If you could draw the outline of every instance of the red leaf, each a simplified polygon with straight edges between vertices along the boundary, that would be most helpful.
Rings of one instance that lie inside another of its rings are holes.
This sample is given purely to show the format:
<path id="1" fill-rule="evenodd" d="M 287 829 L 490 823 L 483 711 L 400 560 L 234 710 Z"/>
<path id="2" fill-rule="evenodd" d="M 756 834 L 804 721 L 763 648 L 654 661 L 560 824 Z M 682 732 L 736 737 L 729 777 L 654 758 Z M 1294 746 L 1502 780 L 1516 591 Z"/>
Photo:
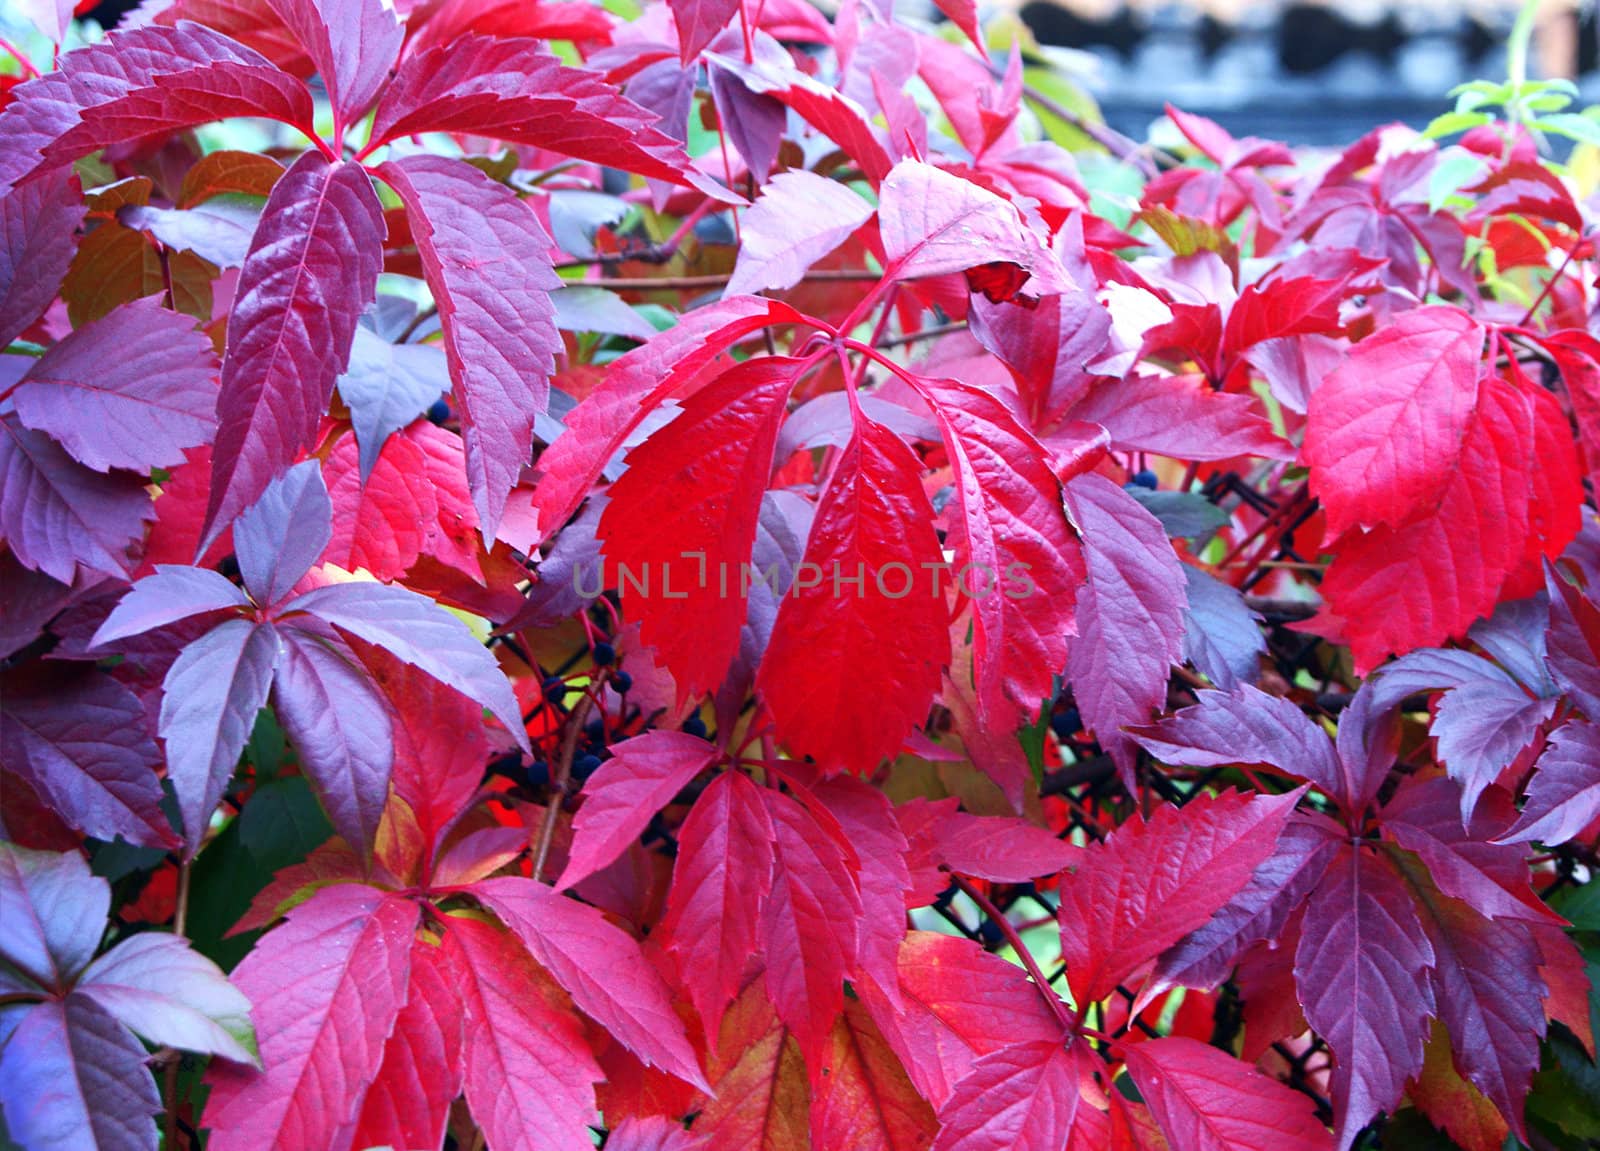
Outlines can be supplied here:
<path id="1" fill-rule="evenodd" d="M 746 588 L 762 575 L 750 569 L 763 493 L 772 469 L 775 445 L 789 395 L 804 363 L 769 355 L 732 367 L 685 401 L 683 413 L 627 454 L 628 469 L 610 488 L 597 532 L 628 610 L 641 618 L 640 642 L 655 648 L 677 683 L 680 704 L 713 690 L 722 680 L 739 647 L 740 630 L 746 619 Z"/>
<path id="2" fill-rule="evenodd" d="M 0 284 L 0 342 L 7 346 L 39 317 L 56 297 L 78 246 L 78 229 L 86 213 L 77 176 L 65 167 L 0 197 Z"/>
<path id="3" fill-rule="evenodd" d="M 958 873 L 1004 883 L 1024 883 L 1059 872 L 1079 858 L 1080 850 L 1044 828 L 1019 819 L 975 816 L 962 812 L 951 812 L 932 824 L 933 848 L 942 863 Z"/>
<path id="4" fill-rule="evenodd" d="M 1181 809 L 1163 805 L 1148 823 L 1136 815 L 1103 842 L 1085 849 L 1075 872 L 1060 881 L 1062 952 L 1075 1001 L 1081 1004 L 1106 999 L 1123 980 L 1192 931 L 1202 926 L 1249 883 L 1257 867 L 1272 854 L 1277 837 L 1300 795 L 1246 798 L 1235 793 L 1198 797 Z"/>
<path id="5" fill-rule="evenodd" d="M 938 1127 L 932 1109 L 915 1091 L 906 1072 L 859 1001 L 848 1001 L 833 1028 L 825 1057 L 813 1080 L 815 1084 L 810 1112 L 813 1151 L 922 1151 L 930 1144 Z"/>
<path id="6" fill-rule="evenodd" d="M 561 345 L 549 292 L 561 284 L 551 268 L 551 241 L 530 206 L 469 164 L 443 157 L 416 155 L 382 165 L 378 173 L 404 201 L 428 282 L 438 305 L 455 400 L 463 423 L 469 481 L 485 538 L 492 540 L 509 494 L 529 459 L 535 417 L 548 403 L 548 378 Z"/>
<path id="7" fill-rule="evenodd" d="M 435 1147 L 442 1145 L 450 1105 L 462 1091 L 462 1048 L 464 1040 L 462 1012 L 442 948 L 419 940 L 413 943 L 406 1002 L 386 1043 L 380 1067 L 363 1102 L 352 1146 Z"/>
<path id="8" fill-rule="evenodd" d="M 1311 398 L 1302 458 L 1311 469 L 1312 488 L 1326 511 L 1329 538 L 1355 527 L 1400 526 L 1445 499 L 1458 482 L 1458 474 L 1475 470 L 1467 458 L 1479 395 L 1479 373 L 1485 331 L 1472 317 L 1453 307 L 1426 307 L 1407 312 L 1357 346 L 1342 365 L 1329 375 Z"/>
<path id="9" fill-rule="evenodd" d="M 723 1010 L 743 986 L 745 967 L 756 952 L 765 903 L 771 890 L 775 831 L 760 789 L 739 771 L 729 771 L 715 778 L 695 803 L 679 831 L 679 850 L 661 929 L 668 949 L 675 954 L 682 981 L 710 1036 L 717 1034 Z"/>
<path id="10" fill-rule="evenodd" d="M 208 544 L 313 442 L 338 376 L 346 368 L 357 319 L 375 295 L 384 231 L 381 207 L 366 172 L 357 164 L 331 165 L 316 152 L 308 152 L 275 184 L 240 275 L 223 366 L 213 477 L 203 543 Z"/>
<path id="11" fill-rule="evenodd" d="M 1493 610 L 1507 578 L 1520 563 L 1529 530 L 1530 476 L 1534 446 L 1531 408 L 1525 396 L 1495 377 L 1484 380 L 1477 409 L 1465 425 L 1458 458 L 1438 501 L 1399 527 L 1380 526 L 1364 533 L 1353 529 L 1332 546 L 1336 557 L 1320 585 L 1331 615 L 1340 621 L 1349 641 L 1358 672 L 1366 672 L 1388 653 L 1402 653 L 1424 646 L 1438 646 Z M 1419 457 L 1427 453 L 1421 433 L 1405 434 L 1390 427 L 1384 433 L 1387 442 L 1413 444 Z"/>
<path id="12" fill-rule="evenodd" d="M 1130 1075 L 1173 1147 L 1191 1151 L 1327 1151 L 1333 1146 L 1327 1130 L 1315 1118 L 1310 1099 L 1216 1048 L 1189 1038 L 1174 1037 L 1124 1046 L 1124 1057 Z"/>
<path id="13" fill-rule="evenodd" d="M 669 803 L 682 788 L 721 757 L 719 749 L 704 740 L 680 732 L 652 731 L 611 746 L 611 757 L 583 784 L 583 801 L 573 821 L 573 839 L 566 866 L 555 886 L 558 890 L 569 888 L 610 865 L 641 836 L 654 814 Z"/>
<path id="14" fill-rule="evenodd" d="M 1081 1099 L 1081 1082 L 1099 1060 L 1081 1042 L 1068 1046 L 1063 1038 L 1052 1042 L 1018 1042 L 978 1059 L 939 1110 L 940 1131 L 932 1151 L 1017 1151 L 1070 1147 L 1079 1111 L 1090 1109 Z"/>
<path id="15" fill-rule="evenodd" d="M 706 1085 L 665 986 L 633 938 L 606 920 L 598 910 L 560 895 L 544 885 L 518 877 L 484 879 L 467 890 L 495 913 L 549 974 L 571 994 L 577 1006 L 644 1061 L 703 1089 Z"/>
<path id="16" fill-rule="evenodd" d="M 958 513 L 951 530 L 958 565 L 957 588 L 974 599 L 975 624 L 973 669 L 981 722 L 1005 733 L 1036 714 L 1041 701 L 1052 696 L 1054 675 L 1067 663 L 1068 636 L 1075 631 L 1074 605 L 1087 574 L 1082 547 L 1066 516 L 1061 485 L 1048 463 L 1045 451 L 992 394 L 953 380 L 926 380 L 920 386 L 932 404 L 955 475 Z M 966 574 L 975 567 L 978 579 Z"/>
<path id="17" fill-rule="evenodd" d="M 678 34 L 681 62 L 687 67 L 729 24 L 735 15 L 740 13 L 741 7 L 739 0 L 668 0 Z"/>
<path id="18" fill-rule="evenodd" d="M 332 507 L 332 538 L 322 560 L 352 572 L 363 568 L 383 583 L 399 579 L 422 554 L 428 540 L 429 526 L 437 523 L 439 513 L 424 454 L 411 440 L 397 433 L 386 440 L 376 462 L 364 480 L 360 473 L 357 446 L 353 434 L 338 439 L 322 467 Z"/>
<path id="19" fill-rule="evenodd" d="M 266 934 L 233 974 L 234 983 L 250 998 L 264 1070 L 260 1072 L 214 1062 L 206 1077 L 211 1089 L 205 1112 L 212 1147 L 220 1151 L 269 1147 L 320 1147 L 335 1142 L 342 1128 L 355 1121 L 368 1088 L 379 1070 L 386 1041 L 405 1000 L 418 908 L 414 903 L 361 886 L 345 884 L 327 888 L 291 912 L 283 925 Z"/>
<path id="20" fill-rule="evenodd" d="M 957 1082 L 966 1077 L 976 1059 L 1014 1043 L 1049 1044 L 1061 1038 L 1060 1022 L 1021 968 L 987 952 L 968 939 L 925 931 L 909 932 L 899 952 L 901 1008 L 893 1007 L 873 991 L 865 997 L 874 1017 L 919 1090 L 937 1108 L 944 1106 Z"/>
<path id="21" fill-rule="evenodd" d="M 801 317 L 787 305 L 764 299 L 736 298 L 690 312 L 674 327 L 616 360 L 601 383 L 564 419 L 566 429 L 538 460 L 539 481 L 532 500 L 538 515 L 538 539 L 508 541 L 522 549 L 552 535 L 575 513 L 604 467 L 649 414 L 680 389 L 684 389 L 738 341 L 766 326 L 798 322 Z"/>
<path id="22" fill-rule="evenodd" d="M 713 1146 L 748 1148 L 752 1151 L 787 1151 L 809 1144 L 809 1096 L 806 1068 L 797 1044 L 762 994 L 759 979 L 748 986 L 722 1022 L 715 1049 L 722 1054 L 722 1066 L 714 1069 L 715 1095 L 695 1121 L 695 1130 L 708 1133 Z"/>
<path id="23" fill-rule="evenodd" d="M 800 574 L 790 597 L 782 605 L 756 682 L 772 711 L 780 740 L 795 755 L 811 755 L 825 771 L 842 767 L 864 774 L 896 752 L 911 729 L 924 721 L 949 651 L 943 596 L 931 594 L 922 573 L 935 572 L 942 559 L 925 495 L 917 479 L 919 461 L 894 432 L 862 415 L 854 437 L 838 458 L 833 479 L 817 509 Z M 863 684 L 873 684 L 882 706 L 869 710 L 854 705 Z M 805 586 L 806 564 L 818 575 L 815 584 Z M 908 593 L 892 594 L 908 583 Z"/>
<path id="24" fill-rule="evenodd" d="M 450 916 L 445 934 L 444 958 L 465 1011 L 464 1088 L 471 1114 L 496 1151 L 560 1151 L 581 1146 L 589 1137 L 585 1126 L 595 1121 L 594 1084 L 603 1078 L 568 1001 L 508 932 L 477 920 Z"/>
<path id="25" fill-rule="evenodd" d="M 797 1038 L 810 1066 L 815 1066 L 844 999 L 844 980 L 855 971 L 862 903 L 857 876 L 840 846 L 799 803 L 771 790 L 763 793 L 774 833 L 774 867 L 771 891 L 764 904 L 763 925 L 767 991 L 781 1018 Z"/>
<path id="26" fill-rule="evenodd" d="M 1102 425 L 1110 435 L 1113 446 L 1119 450 L 1152 452 L 1181 459 L 1220 460 L 1242 455 L 1253 455 L 1271 459 L 1291 459 L 1294 448 L 1274 432 L 1256 397 L 1246 394 L 1214 391 L 1194 375 L 1159 376 L 1135 372 L 1119 382 L 1100 384 L 1067 413 L 1069 419 Z"/>
<path id="27" fill-rule="evenodd" d="M 889 800 L 882 792 L 855 778 L 842 776 L 823 781 L 813 794 L 834 814 L 860 861 L 858 878 L 863 913 L 856 926 L 857 941 L 856 954 L 857 982 L 872 981 L 894 1002 L 899 1003 L 896 969 L 899 950 L 906 933 L 906 909 L 911 880 L 907 859 L 908 843 Z"/>
<path id="28" fill-rule="evenodd" d="M 1306 1020 L 1330 1046 L 1335 1060 L 1332 1082 L 1338 1147 L 1343 1151 L 1378 1113 L 1397 1106 L 1407 1081 L 1421 1069 L 1429 1019 L 1435 1010 L 1434 994 L 1425 972 L 1434 964 L 1434 954 L 1409 893 L 1389 863 L 1362 847 L 1343 847 L 1309 902 L 1295 960 L 1295 978 Z"/>

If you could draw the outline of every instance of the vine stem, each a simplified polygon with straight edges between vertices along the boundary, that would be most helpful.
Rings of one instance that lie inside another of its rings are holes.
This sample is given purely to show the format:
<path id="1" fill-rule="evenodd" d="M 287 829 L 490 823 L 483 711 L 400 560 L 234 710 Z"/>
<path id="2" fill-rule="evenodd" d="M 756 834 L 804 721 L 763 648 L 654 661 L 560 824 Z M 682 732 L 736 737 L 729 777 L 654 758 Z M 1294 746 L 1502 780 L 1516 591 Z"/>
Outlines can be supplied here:
<path id="1" fill-rule="evenodd" d="M 181 1057 L 175 1050 L 166 1064 L 163 1077 L 166 1108 L 164 1118 L 164 1151 L 176 1151 L 178 1119 L 177 1081 Z M 186 938 L 186 926 L 190 891 L 191 865 L 189 860 L 185 859 L 180 866 L 177 885 L 173 923 L 174 934 L 181 938 Z"/>
<path id="2" fill-rule="evenodd" d="M 1556 284 L 1563 276 L 1576 256 L 1578 248 L 1582 246 L 1584 241 L 1581 235 L 1568 250 L 1562 262 L 1546 282 L 1539 294 L 1530 305 L 1516 327 L 1524 327 L 1532 320 L 1539 307 L 1548 299 Z"/>
<path id="3" fill-rule="evenodd" d="M 1069 1034 L 1078 1031 L 1077 1024 L 1069 1013 L 1066 1005 L 1053 991 L 1037 962 L 1008 919 L 988 898 L 964 877 L 952 873 L 952 880 L 998 928 L 1016 953 L 1057 1019 Z"/>
<path id="4" fill-rule="evenodd" d="M 592 683 L 593 691 L 585 693 L 570 715 L 563 731 L 557 759 L 552 771 L 550 801 L 545 809 L 534 851 L 532 874 L 535 881 L 541 881 L 570 776 L 579 734 L 582 730 L 595 701 L 595 696 L 603 689 L 608 677 L 608 671 L 602 668 Z"/>

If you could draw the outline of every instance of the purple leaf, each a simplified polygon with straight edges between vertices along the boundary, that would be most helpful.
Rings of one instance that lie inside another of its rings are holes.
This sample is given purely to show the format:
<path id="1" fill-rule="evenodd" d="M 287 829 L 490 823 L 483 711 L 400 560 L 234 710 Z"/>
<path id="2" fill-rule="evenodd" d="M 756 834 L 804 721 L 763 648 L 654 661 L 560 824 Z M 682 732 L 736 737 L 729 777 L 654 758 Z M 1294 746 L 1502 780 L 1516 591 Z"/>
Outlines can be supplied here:
<path id="1" fill-rule="evenodd" d="M 0 956 L 47 991 L 65 992 L 93 956 L 103 931 L 110 904 L 110 884 L 91 873 L 87 863 L 78 853 L 59 854 L 35 851 L 0 842 L 0 917 L 7 925 L 0 937 Z"/>
<path id="2" fill-rule="evenodd" d="M 1266 651 L 1266 642 L 1259 625 L 1260 617 L 1246 605 L 1240 592 L 1195 566 L 1185 564 L 1186 600 L 1184 656 L 1204 675 L 1223 690 L 1230 691 L 1255 682 L 1260 673 L 1260 658 Z"/>
<path id="3" fill-rule="evenodd" d="M 147 232 L 168 249 L 191 252 L 220 268 L 240 268 L 247 256 L 261 213 L 259 208 L 250 202 L 218 197 L 186 209 L 163 208 L 134 204 L 123 205 L 117 212 L 117 220 L 126 227 Z"/>
<path id="4" fill-rule="evenodd" d="M 159 727 L 167 749 L 168 777 L 177 796 L 189 856 L 198 850 L 212 814 L 234 772 L 241 750 L 251 733 L 259 710 L 265 705 L 279 655 L 279 639 L 272 626 L 240 619 L 226 621 L 185 647 L 164 678 Z"/>
<path id="5" fill-rule="evenodd" d="M 163 308 L 155 297 L 132 302 L 81 328 L 47 351 L 30 369 L 12 396 L 23 425 L 48 434 L 82 464 L 101 473 L 117 467 L 146 473 L 155 467 L 172 468 L 184 462 L 184 450 L 208 443 L 216 428 L 217 365 L 210 338 L 196 329 L 192 318 Z"/>
<path id="6" fill-rule="evenodd" d="M 1226 980 L 1245 951 L 1258 941 L 1278 938 L 1289 918 L 1320 881 L 1339 846 L 1342 830 L 1321 816 L 1293 815 L 1280 833 L 1274 853 L 1258 866 L 1248 885 L 1205 924 L 1162 954 L 1150 981 L 1140 993 L 1137 1006 L 1142 1007 L 1175 985 L 1210 991 Z"/>
<path id="7" fill-rule="evenodd" d="M 405 31 L 393 12 L 378 0 L 268 0 L 270 6 L 309 56 L 328 91 L 336 115 L 335 141 L 342 135 L 341 129 L 355 123 L 368 109 L 398 58 Z"/>
<path id="8" fill-rule="evenodd" d="M 678 34 L 680 49 L 680 61 L 687 66 L 723 31 L 740 10 L 739 0 L 668 0 Z"/>
<path id="9" fill-rule="evenodd" d="M 1341 766 L 1327 735 L 1290 701 L 1246 685 L 1234 693 L 1215 691 L 1197 693 L 1197 703 L 1153 724 L 1138 729 L 1132 734 L 1139 744 L 1163 762 L 1176 766 L 1208 767 L 1235 764 L 1263 764 L 1307 780 L 1332 797 L 1341 798 L 1344 792 Z"/>
<path id="10" fill-rule="evenodd" d="M 787 120 L 787 111 L 780 101 L 747 84 L 740 73 L 720 66 L 720 60 L 714 56 L 706 64 L 714 103 L 720 123 L 724 126 L 728 140 L 758 183 L 766 181 L 775 162 Z M 765 47 L 768 42 L 758 42 L 758 51 Z"/>
<path id="11" fill-rule="evenodd" d="M 378 172 L 404 201 L 427 279 L 438 306 L 455 399 L 462 418 L 469 480 L 484 537 L 492 541 L 509 492 L 530 460 L 534 417 L 546 409 L 555 354 L 562 348 L 549 292 L 561 285 L 551 266 L 551 241 L 531 208 L 510 190 L 462 161 L 419 154 L 384 165 Z"/>
<path id="12" fill-rule="evenodd" d="M 1552 679 L 1546 661 L 1546 634 L 1550 619 L 1550 599 L 1545 591 L 1529 597 L 1501 603 L 1490 618 L 1474 623 L 1467 635 L 1535 695 L 1542 698 L 1558 694 L 1558 688 Z"/>
<path id="13" fill-rule="evenodd" d="M 1185 626 L 1182 606 L 1185 589 L 1183 570 L 1159 521 L 1116 484 L 1091 472 L 1067 484 L 1067 507 L 1081 535 L 1089 576 L 1078 598 L 1079 635 L 1071 641 L 1066 672 L 1084 720 L 1126 776 L 1132 773 L 1136 745 L 1122 730 L 1124 726 L 1145 723 L 1164 706 L 1169 668 L 1181 659 Z"/>
<path id="14" fill-rule="evenodd" d="M 254 1064 L 258 1062 L 249 1014 L 250 1003 L 213 962 L 191 949 L 182 937 L 156 932 L 146 932 L 129 937 L 89 965 L 75 991 L 90 999 L 137 1034 L 154 1043 Z"/>
<path id="15" fill-rule="evenodd" d="M 1500 844 L 1493 841 L 1514 822 L 1516 814 L 1509 793 L 1495 788 L 1476 809 L 1469 824 L 1464 824 L 1460 815 L 1459 786 L 1449 779 L 1409 777 L 1382 810 L 1381 826 L 1384 837 L 1416 854 L 1427 866 L 1432 880 L 1444 894 L 1464 902 L 1487 917 L 1559 925 L 1559 919 L 1533 892 L 1523 849 L 1514 844 Z"/>
<path id="16" fill-rule="evenodd" d="M 643 342 L 653 337 L 658 330 L 616 293 L 607 289 L 574 285 L 553 292 L 550 297 L 555 313 L 555 322 L 560 330 L 577 333 L 587 332 L 620 335 Z"/>
<path id="17" fill-rule="evenodd" d="M 151 25 L 111 32 L 103 42 L 61 55 L 56 70 L 14 89 L 12 102 L 0 114 L 0 137 L 8 142 L 0 157 L 0 196 L 40 169 L 61 167 L 109 145 L 239 116 L 273 118 L 311 132 L 315 107 L 306 85 L 231 38 L 194 22 L 185 21 L 176 27 Z"/>
<path id="18" fill-rule="evenodd" d="M 267 607 L 278 604 L 321 557 L 332 536 L 332 507 L 319 462 L 307 459 L 273 480 L 261 495 L 235 522 L 233 539 L 241 575 L 258 606 Z"/>
<path id="19" fill-rule="evenodd" d="M 305 612 L 357 638 L 376 645 L 478 703 L 498 718 L 523 749 L 528 750 L 527 737 L 511 686 L 491 653 L 475 638 L 465 624 L 427 598 L 402 587 L 349 582 L 317 588 L 283 606 L 283 613 Z"/>
<path id="20" fill-rule="evenodd" d="M 154 574 L 137 581 L 121 599 L 93 636 L 89 647 L 99 647 L 208 612 L 232 609 L 250 609 L 251 601 L 239 588 L 215 571 L 203 568 L 158 564 Z"/>
<path id="21" fill-rule="evenodd" d="M 71 583 L 78 568 L 126 578 L 130 548 L 144 535 L 144 522 L 154 514 L 143 480 L 129 472 L 97 473 L 81 466 L 48 436 L 24 427 L 15 414 L 0 415 L 0 535 L 23 566 L 44 573 L 64 583 Z"/>
<path id="22" fill-rule="evenodd" d="M 583 802 L 573 820 L 573 839 L 568 862 L 555 887 L 559 890 L 570 888 L 613 862 L 642 834 L 652 818 L 691 780 L 721 757 L 717 746 L 683 732 L 651 731 L 611 746 L 611 757 L 583 784 Z"/>
<path id="23" fill-rule="evenodd" d="M 1517 843 L 1537 840 L 1549 846 L 1561 844 L 1577 836 L 1600 815 L 1600 728 L 1591 723 L 1574 720 L 1556 730 L 1538 761 L 1537 770 L 1527 788 L 1527 801 L 1516 824 L 1500 837 L 1500 842 Z"/>
<path id="24" fill-rule="evenodd" d="M 35 664 L 0 678 L 0 755 L 64 821 L 82 833 L 109 841 L 119 835 L 135 845 L 168 848 L 177 842 L 160 805 L 162 793 L 156 770 L 162 762 L 142 701 L 124 686 L 92 667 Z"/>
<path id="25" fill-rule="evenodd" d="M 1552 568 L 1546 568 L 1546 579 L 1550 602 L 1550 620 L 1547 635 L 1547 663 L 1552 674 L 1589 718 L 1600 721 L 1600 609 Z"/>
<path id="26" fill-rule="evenodd" d="M 386 705 L 365 674 L 322 639 L 286 625 L 279 631 L 282 646 L 273 684 L 273 708 L 328 814 L 335 831 L 364 855 L 370 852 L 388 794 L 393 749 L 390 717 Z"/>
<path id="27" fill-rule="evenodd" d="M 331 165 L 315 150 L 302 156 L 273 187 L 240 274 L 222 369 L 212 483 L 201 552 L 266 489 L 271 480 L 313 442 L 338 376 L 346 369 L 358 318 L 375 297 L 385 231 L 381 205 L 366 173 L 357 163 Z"/>
<path id="28" fill-rule="evenodd" d="M 156 1151 L 159 1145 L 154 1115 L 163 1105 L 147 1066 L 147 1050 L 125 1027 L 86 997 L 76 994 L 28 1007 L 0 1053 L 0 1104 L 10 1139 L 27 1151 Z"/>
<path id="29" fill-rule="evenodd" d="M 1348 1150 L 1358 1133 L 1381 1112 L 1395 1108 L 1409 1079 L 1420 1071 L 1436 1000 L 1425 972 L 1436 960 L 1410 893 L 1390 864 L 1362 847 L 1343 846 L 1309 902 L 1295 960 L 1295 979 L 1306 1020 L 1329 1045 L 1335 1060 L 1332 1082 L 1337 1147 Z"/>
<path id="30" fill-rule="evenodd" d="M 1398 712 L 1384 707 L 1372 685 L 1364 684 L 1340 716 L 1335 743 L 1343 781 L 1342 801 L 1346 812 L 1353 815 L 1363 812 L 1374 799 L 1397 758 L 1400 737 Z"/>
<path id="31" fill-rule="evenodd" d="M 1276 434 L 1254 395 L 1211 391 L 1198 377 L 1131 374 L 1125 379 L 1096 386 L 1068 413 L 1069 419 L 1102 425 L 1110 435 L 1112 447 L 1126 451 L 1142 451 L 1199 461 L 1222 460 L 1244 454 L 1273 459 L 1293 459 L 1295 448 Z"/>
<path id="32" fill-rule="evenodd" d="M 369 476 L 388 437 L 417 419 L 450 385 L 445 353 L 433 345 L 392 344 L 364 327 L 356 328 L 349 365 L 337 384 L 340 396 L 350 410 L 352 426 L 358 444 L 360 474 L 363 481 Z"/>
<path id="33" fill-rule="evenodd" d="M 576 1005 L 648 1065 L 656 1066 L 688 1083 L 708 1089 L 666 986 L 630 935 L 610 923 L 598 910 L 555 893 L 545 885 L 515 876 L 480 880 L 469 889 L 517 937 L 537 961 L 571 994 Z"/>
<path id="34" fill-rule="evenodd" d="M 69 168 L 61 168 L 0 198 L 0 346 L 8 345 L 41 315 L 55 298 L 78 246 L 77 231 L 86 213 L 78 180 Z"/>

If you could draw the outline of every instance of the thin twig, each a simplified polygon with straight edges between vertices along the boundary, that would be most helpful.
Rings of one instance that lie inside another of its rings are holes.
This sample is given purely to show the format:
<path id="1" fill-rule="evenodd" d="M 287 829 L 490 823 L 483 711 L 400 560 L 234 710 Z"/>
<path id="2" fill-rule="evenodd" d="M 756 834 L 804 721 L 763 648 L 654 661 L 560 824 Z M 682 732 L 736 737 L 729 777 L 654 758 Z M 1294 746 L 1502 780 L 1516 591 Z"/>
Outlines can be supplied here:
<path id="1" fill-rule="evenodd" d="M 967 329 L 968 325 L 966 321 L 958 321 L 925 328 L 895 336 L 881 339 L 875 342 L 875 346 L 884 349 L 900 346 L 938 337 Z"/>
<path id="2" fill-rule="evenodd" d="M 707 289 L 724 286 L 732 277 L 732 272 L 716 274 L 629 278 L 603 277 L 571 281 L 569 286 L 596 287 L 620 291 L 655 291 Z M 863 269 L 817 269 L 805 275 L 805 281 L 827 281 L 872 282 L 881 279 L 881 273 Z"/>
<path id="3" fill-rule="evenodd" d="M 595 675 L 591 691 L 587 691 L 569 716 L 563 732 L 557 760 L 552 769 L 549 800 L 544 814 L 534 852 L 532 874 L 536 881 L 542 877 L 569 780 L 579 735 L 582 731 L 597 694 L 603 689 L 608 677 L 608 670 L 603 668 Z"/>
<path id="4" fill-rule="evenodd" d="M 166 1063 L 163 1077 L 165 1090 L 164 1147 L 167 1151 L 176 1151 L 178 1127 L 178 1074 L 182 1057 L 175 1051 L 172 1058 Z M 185 937 L 190 888 L 191 868 L 190 863 L 186 858 L 180 866 L 177 886 L 173 925 L 174 935 Z"/>
<path id="5" fill-rule="evenodd" d="M 978 889 L 962 876 L 952 873 L 953 883 L 971 899 L 998 928 L 1016 953 L 1054 1014 L 1067 1032 L 1074 1031 L 1075 1024 L 1064 1002 L 1055 994 L 1031 953 L 1004 914 Z"/>

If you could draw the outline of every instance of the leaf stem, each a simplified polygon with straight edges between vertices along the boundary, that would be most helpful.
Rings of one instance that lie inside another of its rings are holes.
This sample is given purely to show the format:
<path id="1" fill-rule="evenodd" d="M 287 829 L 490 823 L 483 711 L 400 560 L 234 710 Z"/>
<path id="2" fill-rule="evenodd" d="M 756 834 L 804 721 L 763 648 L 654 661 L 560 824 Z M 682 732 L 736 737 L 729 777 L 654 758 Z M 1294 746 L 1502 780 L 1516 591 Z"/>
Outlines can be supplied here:
<path id="1" fill-rule="evenodd" d="M 1533 318 L 1538 309 L 1549 297 L 1556 283 L 1561 279 L 1576 256 L 1578 248 L 1582 246 L 1584 239 L 1581 234 L 1567 252 L 1562 262 L 1548 279 L 1539 294 L 1530 305 L 1516 327 L 1525 327 Z"/>
<path id="2" fill-rule="evenodd" d="M 1070 1033 L 1077 1031 L 1077 1025 L 1071 1016 L 1066 1005 L 1054 991 L 1034 958 L 1007 917 L 979 890 L 963 876 L 952 874 L 953 883 L 973 901 L 986 916 L 996 925 L 1015 952 L 1054 1014 L 1065 1030 Z"/>
<path id="3" fill-rule="evenodd" d="M 182 1057 L 174 1051 L 174 1056 L 166 1063 L 163 1074 L 165 1107 L 163 1151 L 176 1151 L 178 1128 L 178 1074 Z M 173 923 L 173 933 L 181 938 L 185 938 L 190 891 L 191 863 L 186 857 L 180 864 L 177 885 Z"/>
<path id="4" fill-rule="evenodd" d="M 597 287 L 620 291 L 652 291 L 708 289 L 725 285 L 731 278 L 732 272 L 715 274 L 630 278 L 604 277 L 572 281 L 570 286 Z M 863 269 L 818 269 L 807 274 L 804 281 L 838 281 L 861 282 L 879 280 L 879 273 Z"/>

